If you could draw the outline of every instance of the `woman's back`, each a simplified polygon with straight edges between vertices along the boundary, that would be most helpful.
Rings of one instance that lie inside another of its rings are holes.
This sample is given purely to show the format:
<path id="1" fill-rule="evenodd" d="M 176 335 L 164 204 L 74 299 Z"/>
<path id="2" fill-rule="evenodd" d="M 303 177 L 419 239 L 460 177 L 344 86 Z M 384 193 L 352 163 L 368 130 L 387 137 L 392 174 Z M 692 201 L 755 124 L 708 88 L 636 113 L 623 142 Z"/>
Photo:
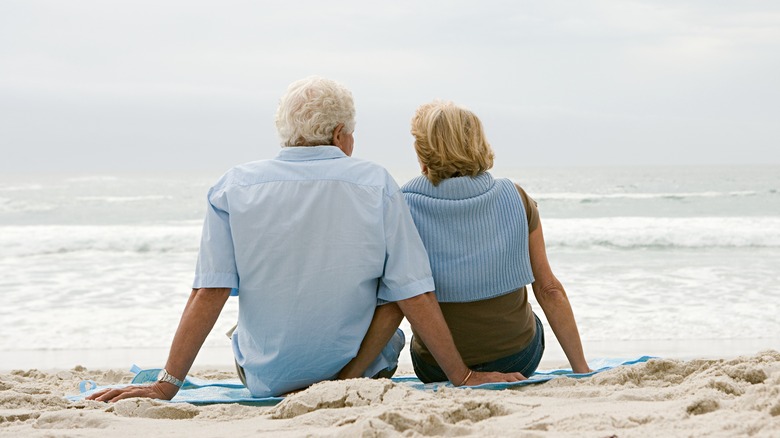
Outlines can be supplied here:
<path id="1" fill-rule="evenodd" d="M 515 185 L 507 179 L 494 179 L 487 171 L 472 177 L 465 176 L 446 179 L 435 186 L 424 176 L 414 178 L 401 188 L 429 256 L 434 277 L 437 299 L 441 302 L 464 302 L 490 298 L 510 292 L 534 281 L 528 252 L 528 224 L 522 214 L 524 207 Z"/>
<path id="2" fill-rule="evenodd" d="M 424 176 L 410 181 L 402 189 L 429 255 L 436 285 L 436 295 L 457 347 L 467 365 L 473 365 L 492 361 L 520 351 L 531 342 L 535 334 L 535 320 L 529 304 L 525 285 L 533 282 L 528 251 L 528 233 L 539 224 L 535 202 L 519 187 L 504 179 L 494 179 L 486 172 L 474 177 L 450 178 L 433 187 Z M 412 342 L 412 348 L 419 357 L 432 365 L 436 362 L 416 335 Z"/>

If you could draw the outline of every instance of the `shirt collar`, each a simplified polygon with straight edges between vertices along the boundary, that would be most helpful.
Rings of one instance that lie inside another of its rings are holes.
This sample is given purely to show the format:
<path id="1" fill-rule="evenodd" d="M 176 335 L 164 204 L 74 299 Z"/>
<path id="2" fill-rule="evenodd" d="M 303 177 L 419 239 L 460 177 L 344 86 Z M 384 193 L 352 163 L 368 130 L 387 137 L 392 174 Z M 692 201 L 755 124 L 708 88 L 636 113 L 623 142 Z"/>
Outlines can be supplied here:
<path id="1" fill-rule="evenodd" d="M 341 149 L 335 146 L 292 146 L 290 147 L 282 147 L 276 158 L 277 160 L 286 161 L 302 161 L 321 160 L 343 158 L 347 157 Z"/>

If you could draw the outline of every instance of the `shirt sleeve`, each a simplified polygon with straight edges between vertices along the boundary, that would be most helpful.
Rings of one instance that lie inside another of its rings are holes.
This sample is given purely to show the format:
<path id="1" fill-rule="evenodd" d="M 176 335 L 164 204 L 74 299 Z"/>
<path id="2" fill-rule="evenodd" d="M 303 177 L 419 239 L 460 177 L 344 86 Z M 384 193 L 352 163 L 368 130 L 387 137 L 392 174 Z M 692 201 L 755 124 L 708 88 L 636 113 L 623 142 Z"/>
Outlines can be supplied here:
<path id="1" fill-rule="evenodd" d="M 386 250 L 384 272 L 378 287 L 378 303 L 391 302 L 407 299 L 434 290 L 434 284 L 428 256 L 418 232 L 415 226 L 408 207 L 400 191 L 397 189 L 385 199 L 384 219 Z"/>
<path id="2" fill-rule="evenodd" d="M 212 188 L 209 193 L 206 217 L 204 222 L 193 288 L 226 288 L 237 289 L 239 284 L 239 278 L 236 267 L 235 254 L 229 220 L 229 214 L 226 208 L 225 196 L 224 192 L 217 192 Z"/>

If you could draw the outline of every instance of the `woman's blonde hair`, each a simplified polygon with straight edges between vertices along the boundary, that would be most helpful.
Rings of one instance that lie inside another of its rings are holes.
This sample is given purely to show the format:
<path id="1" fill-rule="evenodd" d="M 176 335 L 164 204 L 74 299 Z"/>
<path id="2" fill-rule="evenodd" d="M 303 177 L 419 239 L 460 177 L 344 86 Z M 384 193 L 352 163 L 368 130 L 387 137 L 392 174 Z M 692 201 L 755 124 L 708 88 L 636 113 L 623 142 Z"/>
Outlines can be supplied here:
<path id="1" fill-rule="evenodd" d="M 494 154 L 484 135 L 482 124 L 478 117 L 470 111 L 451 102 L 434 101 L 419 107 L 412 119 L 412 127 L 411 132 L 415 139 L 415 147 L 419 160 L 427 169 L 426 175 L 433 185 L 438 185 L 440 181 L 451 177 L 464 176 L 475 176 L 493 167 Z"/>

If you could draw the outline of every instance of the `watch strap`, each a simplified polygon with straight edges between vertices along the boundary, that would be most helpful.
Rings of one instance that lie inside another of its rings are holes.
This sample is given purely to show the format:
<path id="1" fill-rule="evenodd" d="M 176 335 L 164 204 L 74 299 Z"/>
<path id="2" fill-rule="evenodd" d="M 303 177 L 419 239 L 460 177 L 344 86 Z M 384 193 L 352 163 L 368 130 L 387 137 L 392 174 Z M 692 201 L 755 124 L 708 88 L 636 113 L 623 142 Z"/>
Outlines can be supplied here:
<path id="1" fill-rule="evenodd" d="M 166 382 L 174 385 L 180 388 L 184 385 L 184 382 L 169 374 L 167 370 L 163 369 L 158 376 L 158 382 Z"/>

